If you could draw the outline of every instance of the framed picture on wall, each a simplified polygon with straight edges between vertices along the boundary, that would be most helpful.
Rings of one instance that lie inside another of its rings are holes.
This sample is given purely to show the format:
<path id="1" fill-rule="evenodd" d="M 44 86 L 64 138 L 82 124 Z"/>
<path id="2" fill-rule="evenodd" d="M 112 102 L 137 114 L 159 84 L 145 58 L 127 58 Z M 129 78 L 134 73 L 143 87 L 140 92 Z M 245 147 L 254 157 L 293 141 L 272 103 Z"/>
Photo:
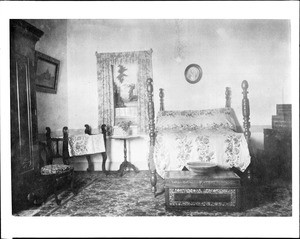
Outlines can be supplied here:
<path id="1" fill-rule="evenodd" d="M 36 88 L 37 91 L 56 94 L 58 81 L 59 71 L 60 61 L 43 53 L 36 51 L 36 76 L 35 80 Z"/>
<path id="2" fill-rule="evenodd" d="M 191 64 L 187 66 L 184 73 L 186 79 L 189 83 L 194 84 L 200 81 L 202 76 L 202 70 L 200 66 L 196 64 Z"/>
<path id="3" fill-rule="evenodd" d="M 130 63 L 126 64 L 118 64 L 115 66 L 112 65 L 113 86 L 114 96 L 115 120 L 115 124 L 126 121 L 130 121 L 134 124 L 138 123 L 137 122 L 137 117 L 138 97 L 137 93 L 138 63 Z"/>

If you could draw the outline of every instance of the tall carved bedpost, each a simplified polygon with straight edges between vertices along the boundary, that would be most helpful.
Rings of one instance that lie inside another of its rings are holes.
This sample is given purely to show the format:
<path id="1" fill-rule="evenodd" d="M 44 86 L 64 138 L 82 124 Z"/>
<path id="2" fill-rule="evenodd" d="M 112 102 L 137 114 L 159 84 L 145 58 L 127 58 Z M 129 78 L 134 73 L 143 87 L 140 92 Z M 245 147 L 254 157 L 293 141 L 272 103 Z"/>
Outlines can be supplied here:
<path id="1" fill-rule="evenodd" d="M 63 127 L 63 156 L 62 154 L 63 162 L 64 164 L 69 165 L 69 160 L 68 145 L 68 127 L 64 126 L 66 127 Z"/>
<path id="2" fill-rule="evenodd" d="M 226 102 L 225 107 L 231 107 L 231 91 L 230 87 L 226 87 L 225 94 Z"/>
<path id="3" fill-rule="evenodd" d="M 250 156 L 253 155 L 253 150 L 252 146 L 250 142 L 250 138 L 251 134 L 250 129 L 250 120 L 249 122 L 250 116 L 250 109 L 249 100 L 247 96 L 248 92 L 248 82 L 245 80 L 244 80 L 241 85 L 243 90 L 242 95 L 243 93 L 242 108 L 243 118 L 244 134 L 247 141 L 249 150 Z M 245 172 L 245 177 L 246 175 L 247 179 L 251 181 L 253 179 L 252 170 L 252 163 L 251 163 Z"/>
<path id="4" fill-rule="evenodd" d="M 164 111 L 164 93 L 162 88 L 159 89 L 160 104 L 160 111 Z"/>
<path id="5" fill-rule="evenodd" d="M 94 171 L 94 169 L 93 165 L 91 161 L 91 157 L 90 155 L 86 155 L 86 158 L 88 162 L 88 166 L 87 171 L 89 172 Z M 92 134 L 91 131 L 91 127 L 87 124 L 84 125 L 85 129 L 84 133 L 90 135 Z"/>
<path id="6" fill-rule="evenodd" d="M 46 164 L 48 165 L 53 163 L 53 153 L 52 146 L 51 135 L 51 131 L 50 127 L 46 127 L 46 145 L 48 150 L 46 150 Z"/>
<path id="7" fill-rule="evenodd" d="M 84 125 L 85 129 L 85 134 L 91 135 L 91 127 L 87 124 Z"/>
<path id="8" fill-rule="evenodd" d="M 151 174 L 150 180 L 152 187 L 152 191 L 155 196 L 156 190 L 157 176 L 155 167 L 153 155 L 154 154 L 155 136 L 155 122 L 154 124 L 155 116 L 154 110 L 153 93 L 153 80 L 150 78 L 148 78 L 147 81 L 148 102 L 148 106 L 149 126 L 150 146 L 148 162 L 148 166 Z"/>
<path id="9" fill-rule="evenodd" d="M 243 90 L 242 95 L 243 93 L 242 108 L 243 118 L 244 134 L 248 143 L 249 143 L 251 133 L 250 130 L 250 121 L 249 115 L 250 117 L 250 111 L 249 100 L 247 96 L 248 92 L 247 90 L 248 88 L 248 82 L 245 80 L 244 80 L 241 85 Z"/>
<path id="10" fill-rule="evenodd" d="M 107 151 L 106 153 L 107 147 L 106 142 L 107 128 L 105 124 L 103 124 L 101 125 L 101 129 L 103 136 L 104 140 L 105 152 L 101 153 L 102 155 L 103 160 L 102 163 L 102 170 L 105 174 L 107 177 L 108 173 L 106 170 L 105 165 L 107 158 Z"/>

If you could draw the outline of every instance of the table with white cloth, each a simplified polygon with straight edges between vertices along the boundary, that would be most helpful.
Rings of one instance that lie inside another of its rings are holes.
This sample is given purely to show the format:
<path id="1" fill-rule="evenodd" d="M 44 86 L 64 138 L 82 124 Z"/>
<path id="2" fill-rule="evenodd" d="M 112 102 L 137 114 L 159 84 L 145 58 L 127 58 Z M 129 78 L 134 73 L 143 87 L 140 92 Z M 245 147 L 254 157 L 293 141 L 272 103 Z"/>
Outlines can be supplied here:
<path id="1" fill-rule="evenodd" d="M 84 134 L 80 135 L 68 136 L 68 152 L 70 157 L 81 156 L 86 156 L 88 162 L 88 166 L 87 171 L 93 171 L 94 168 L 91 161 L 91 155 L 101 153 L 103 158 L 103 165 L 102 169 L 106 172 L 105 167 L 106 154 L 105 145 L 103 134 L 90 135 L 88 134 Z"/>

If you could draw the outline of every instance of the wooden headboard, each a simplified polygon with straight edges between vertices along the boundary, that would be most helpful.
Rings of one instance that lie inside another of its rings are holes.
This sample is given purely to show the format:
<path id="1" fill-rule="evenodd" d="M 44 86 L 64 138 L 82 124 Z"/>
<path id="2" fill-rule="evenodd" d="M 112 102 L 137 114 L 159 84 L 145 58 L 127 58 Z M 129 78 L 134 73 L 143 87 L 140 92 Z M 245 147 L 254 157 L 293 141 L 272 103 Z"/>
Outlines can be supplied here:
<path id="1" fill-rule="evenodd" d="M 225 106 L 226 107 L 231 107 L 231 89 L 230 87 L 226 87 L 225 94 L 226 101 Z M 160 104 L 160 111 L 164 111 L 165 110 L 164 103 L 164 91 L 161 87 L 159 90 Z M 150 78 L 149 80 L 151 80 Z M 153 93 L 152 94 L 153 96 Z"/>
<path id="2" fill-rule="evenodd" d="M 243 96 L 242 103 L 243 125 L 244 131 L 243 131 L 246 138 L 247 142 L 249 141 L 251 135 L 250 128 L 250 106 L 248 96 L 248 87 L 249 87 L 248 83 L 245 79 L 241 85 L 243 92 L 242 91 Z M 150 77 L 147 81 L 148 101 L 149 123 L 149 129 L 151 133 L 151 130 L 155 131 L 155 122 L 154 124 L 155 116 L 154 112 L 153 93 L 153 81 Z M 231 88 L 226 86 L 225 91 L 225 97 L 226 101 L 225 103 L 225 107 L 231 107 Z M 159 110 L 163 111 L 165 110 L 164 101 L 164 89 L 160 88 L 159 90 L 160 106 Z M 150 135 L 154 136 L 154 133 Z"/>

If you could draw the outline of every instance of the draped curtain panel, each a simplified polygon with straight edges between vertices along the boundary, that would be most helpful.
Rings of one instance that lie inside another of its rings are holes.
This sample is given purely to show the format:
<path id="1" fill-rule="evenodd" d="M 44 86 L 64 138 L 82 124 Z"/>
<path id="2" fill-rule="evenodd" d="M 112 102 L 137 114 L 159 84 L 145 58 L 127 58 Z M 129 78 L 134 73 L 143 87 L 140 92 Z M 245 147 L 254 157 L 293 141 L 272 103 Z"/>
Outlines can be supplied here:
<path id="1" fill-rule="evenodd" d="M 148 77 L 152 78 L 152 49 L 151 49 L 147 51 L 119 52 L 121 53 L 96 53 L 97 65 L 98 98 L 98 125 L 100 128 L 102 124 L 106 124 L 110 128 L 114 125 L 114 121 L 115 117 L 114 112 L 113 79 L 112 67 L 116 67 L 121 64 L 127 64 L 138 63 L 137 91 L 138 97 L 138 104 L 137 108 L 138 114 L 138 133 L 148 133 L 148 121 L 147 98 L 147 94 L 146 81 Z"/>

